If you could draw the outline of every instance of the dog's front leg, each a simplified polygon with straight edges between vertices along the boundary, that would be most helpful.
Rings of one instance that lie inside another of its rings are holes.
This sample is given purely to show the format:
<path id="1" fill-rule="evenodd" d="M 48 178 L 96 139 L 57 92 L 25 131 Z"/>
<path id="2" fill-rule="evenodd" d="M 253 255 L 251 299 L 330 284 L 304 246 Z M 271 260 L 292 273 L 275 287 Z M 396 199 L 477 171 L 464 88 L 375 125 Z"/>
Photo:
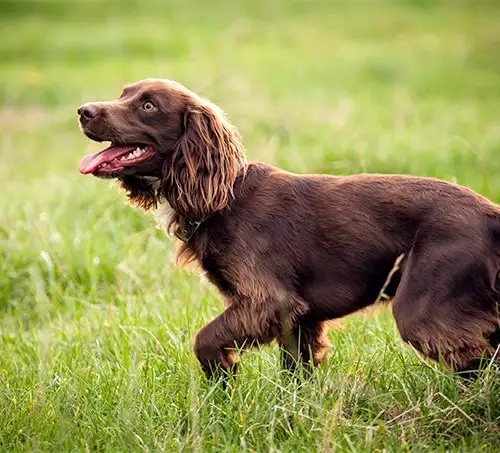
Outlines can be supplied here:
<path id="1" fill-rule="evenodd" d="M 237 364 L 236 360 L 238 352 L 250 347 L 271 342 L 276 337 L 280 327 L 275 318 L 272 314 L 263 313 L 253 314 L 247 305 L 235 304 L 229 307 L 220 315 L 200 330 L 196 336 L 194 346 L 195 353 L 204 371 L 208 377 L 215 377 L 226 376 L 231 373 L 235 373 L 237 369 Z"/>

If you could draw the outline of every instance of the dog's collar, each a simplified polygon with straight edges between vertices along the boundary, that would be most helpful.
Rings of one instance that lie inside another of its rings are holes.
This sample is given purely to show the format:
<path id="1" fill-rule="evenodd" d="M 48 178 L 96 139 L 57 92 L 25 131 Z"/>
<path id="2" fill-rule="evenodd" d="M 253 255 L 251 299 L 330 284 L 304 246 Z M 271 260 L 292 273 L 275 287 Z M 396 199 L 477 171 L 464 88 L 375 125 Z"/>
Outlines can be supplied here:
<path id="1" fill-rule="evenodd" d="M 201 221 L 197 221 L 187 217 L 185 217 L 179 226 L 174 233 L 177 238 L 186 243 L 188 243 L 194 235 L 199 228 L 202 223 Z"/>

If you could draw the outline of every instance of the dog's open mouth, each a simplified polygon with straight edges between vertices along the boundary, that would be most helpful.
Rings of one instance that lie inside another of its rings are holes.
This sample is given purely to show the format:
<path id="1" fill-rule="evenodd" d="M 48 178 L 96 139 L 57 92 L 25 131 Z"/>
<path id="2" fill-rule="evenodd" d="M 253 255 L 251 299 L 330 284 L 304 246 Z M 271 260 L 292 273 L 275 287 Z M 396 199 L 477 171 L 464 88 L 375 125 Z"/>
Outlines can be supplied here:
<path id="1" fill-rule="evenodd" d="M 152 156 L 154 149 L 151 145 L 117 145 L 113 144 L 102 151 L 88 155 L 82 158 L 79 165 L 79 171 L 83 174 L 92 174 L 96 176 L 111 177 L 119 174 L 126 167 L 132 166 L 147 160 Z"/>

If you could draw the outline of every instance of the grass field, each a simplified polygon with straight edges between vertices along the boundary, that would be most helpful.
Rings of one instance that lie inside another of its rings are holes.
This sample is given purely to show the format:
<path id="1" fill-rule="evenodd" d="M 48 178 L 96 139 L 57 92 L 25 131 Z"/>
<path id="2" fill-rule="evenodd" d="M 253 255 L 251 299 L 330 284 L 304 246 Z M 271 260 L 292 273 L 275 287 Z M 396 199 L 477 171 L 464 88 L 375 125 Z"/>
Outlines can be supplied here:
<path id="1" fill-rule="evenodd" d="M 150 76 L 174 78 L 223 107 L 242 134 L 250 159 L 271 162 L 291 171 L 342 174 L 365 172 L 406 173 L 437 177 L 462 183 L 500 203 L 500 5 L 493 1 L 324 1 L 262 0 L 97 1 L 3 0 L 0 4 L 0 191 L 0 451 L 245 451 L 266 452 L 335 451 L 500 451 L 500 374 L 487 367 L 479 379 L 467 386 L 456 376 L 436 364 L 424 362 L 401 342 L 388 310 L 351 318 L 331 332 L 331 358 L 310 380 L 301 384 L 287 381 L 277 367 L 278 351 L 271 347 L 245 355 L 237 382 L 224 391 L 206 382 L 191 351 L 194 332 L 223 309 L 216 292 L 193 274 L 173 266 L 174 245 L 156 228 L 153 220 L 123 203 L 123 195 L 105 182 L 78 174 L 78 158 L 97 147 L 79 134 L 75 108 L 84 101 L 116 98 L 123 83 Z"/>

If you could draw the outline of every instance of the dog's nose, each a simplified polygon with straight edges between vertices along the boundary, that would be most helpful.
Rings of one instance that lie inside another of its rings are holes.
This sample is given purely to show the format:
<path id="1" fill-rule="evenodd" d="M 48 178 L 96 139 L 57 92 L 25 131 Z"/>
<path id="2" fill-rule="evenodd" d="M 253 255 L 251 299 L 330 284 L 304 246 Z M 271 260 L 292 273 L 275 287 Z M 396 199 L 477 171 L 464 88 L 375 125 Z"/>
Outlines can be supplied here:
<path id="1" fill-rule="evenodd" d="M 95 117 L 99 113 L 99 109 L 96 105 L 87 103 L 80 106 L 77 111 L 78 115 L 90 119 Z"/>

